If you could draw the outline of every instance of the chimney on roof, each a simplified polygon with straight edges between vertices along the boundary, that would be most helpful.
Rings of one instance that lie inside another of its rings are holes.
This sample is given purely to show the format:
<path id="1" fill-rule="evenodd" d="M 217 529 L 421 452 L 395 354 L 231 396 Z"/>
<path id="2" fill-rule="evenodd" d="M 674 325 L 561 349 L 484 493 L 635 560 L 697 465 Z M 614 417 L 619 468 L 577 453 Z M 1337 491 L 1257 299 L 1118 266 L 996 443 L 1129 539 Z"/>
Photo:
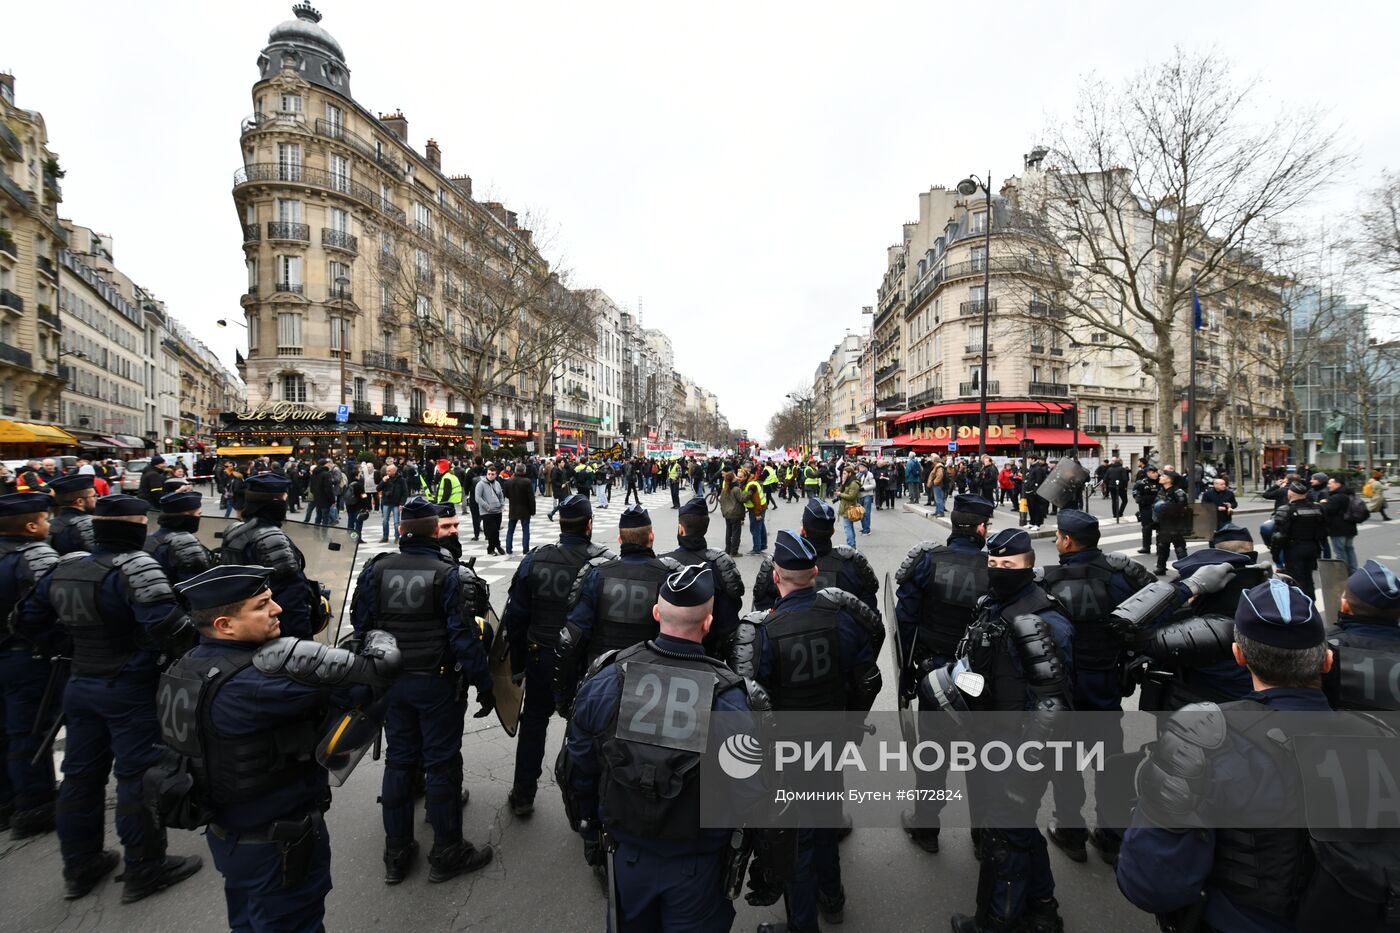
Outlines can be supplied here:
<path id="1" fill-rule="evenodd" d="M 0 72 L 0 86 L 6 89 L 9 100 L 13 103 L 14 97 L 14 91 L 15 79 L 13 74 L 9 72 Z"/>
<path id="2" fill-rule="evenodd" d="M 380 121 L 385 124 L 386 128 L 402 142 L 407 142 L 407 121 L 400 109 L 390 114 L 380 114 Z"/>
<path id="3" fill-rule="evenodd" d="M 468 175 L 456 175 L 448 177 L 451 184 L 465 197 L 469 199 L 472 197 L 472 178 Z"/>
<path id="4" fill-rule="evenodd" d="M 441 170 L 441 153 L 440 148 L 436 141 L 430 138 L 426 141 L 425 148 L 426 160 L 433 168 L 439 171 Z"/>

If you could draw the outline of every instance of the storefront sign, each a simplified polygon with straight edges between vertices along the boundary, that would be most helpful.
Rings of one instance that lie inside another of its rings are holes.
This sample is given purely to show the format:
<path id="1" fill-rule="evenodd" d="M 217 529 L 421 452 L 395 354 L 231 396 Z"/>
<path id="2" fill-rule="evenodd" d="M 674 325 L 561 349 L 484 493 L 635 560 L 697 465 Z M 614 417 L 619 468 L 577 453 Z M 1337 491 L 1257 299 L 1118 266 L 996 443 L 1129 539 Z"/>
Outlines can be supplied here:
<path id="1" fill-rule="evenodd" d="M 272 421 L 277 422 L 318 420 L 333 415 L 332 411 L 315 409 L 288 402 L 275 402 L 252 408 L 245 408 L 236 415 L 239 420 L 250 421 Z"/>
<path id="2" fill-rule="evenodd" d="M 442 427 L 456 427 L 459 423 L 458 419 L 449 415 L 445 410 L 435 409 L 425 409 L 422 414 L 422 420 L 424 424 Z"/>
<path id="3" fill-rule="evenodd" d="M 520 429 L 516 429 L 498 428 L 495 433 L 504 437 L 511 437 L 524 438 L 537 436 L 537 432 Z"/>
<path id="4" fill-rule="evenodd" d="M 382 422 L 389 423 L 408 423 L 408 418 L 401 416 L 384 415 L 381 419 Z"/>
<path id="5" fill-rule="evenodd" d="M 956 427 L 942 426 L 923 428 L 916 428 L 910 433 L 913 440 L 928 440 L 945 443 L 951 441 L 970 439 L 976 439 L 980 432 L 978 427 L 965 425 Z M 988 438 L 1014 442 L 1020 439 L 1020 430 L 1012 426 L 988 425 Z"/>

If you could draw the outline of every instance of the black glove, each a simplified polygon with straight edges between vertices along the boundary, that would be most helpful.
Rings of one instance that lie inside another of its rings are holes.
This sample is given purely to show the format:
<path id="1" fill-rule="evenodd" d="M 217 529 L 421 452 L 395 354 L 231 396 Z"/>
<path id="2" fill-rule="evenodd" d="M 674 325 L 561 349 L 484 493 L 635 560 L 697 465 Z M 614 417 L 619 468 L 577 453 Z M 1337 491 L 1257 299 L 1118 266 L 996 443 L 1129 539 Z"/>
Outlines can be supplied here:
<path id="1" fill-rule="evenodd" d="M 478 711 L 473 714 L 473 718 L 483 718 L 488 716 L 495 710 L 496 704 L 496 700 L 489 684 L 484 687 L 478 686 L 476 690 L 476 697 L 479 704 Z"/>
<path id="2" fill-rule="evenodd" d="M 784 886 L 773 879 L 769 878 L 762 865 L 756 860 L 751 866 L 748 881 L 748 892 L 745 896 L 745 900 L 749 905 L 759 907 L 770 906 L 782 898 L 784 893 Z"/>

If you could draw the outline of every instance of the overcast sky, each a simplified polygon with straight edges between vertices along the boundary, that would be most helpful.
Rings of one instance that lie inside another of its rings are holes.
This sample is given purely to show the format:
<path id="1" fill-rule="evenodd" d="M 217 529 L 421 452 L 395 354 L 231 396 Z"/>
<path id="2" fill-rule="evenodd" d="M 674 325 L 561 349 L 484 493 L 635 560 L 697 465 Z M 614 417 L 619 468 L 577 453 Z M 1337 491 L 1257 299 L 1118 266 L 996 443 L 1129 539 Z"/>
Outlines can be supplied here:
<path id="1" fill-rule="evenodd" d="M 717 394 L 730 423 L 761 436 L 785 393 L 806 381 L 847 329 L 862 330 L 884 269 L 884 252 L 916 212 L 919 191 L 990 169 L 997 182 L 1014 173 L 1049 121 L 1070 111 L 1081 74 L 1124 76 L 1178 44 L 1219 49 L 1278 104 L 1328 105 L 1360 157 L 1355 171 L 1328 193 L 1319 209 L 1344 215 L 1400 148 L 1400 65 L 1387 44 L 1400 32 L 1400 3 L 1204 3 L 1138 4 L 754 3 L 560 2 L 436 3 L 355 1 L 317 5 L 347 56 L 355 98 L 370 111 L 404 110 L 412 146 L 437 138 L 446 171 L 473 175 L 476 193 L 547 219 L 555 249 L 577 286 L 599 287 L 673 338 L 677 368 Z M 18 105 L 41 111 L 65 170 L 63 215 L 114 236 L 117 265 L 166 301 L 173 313 L 231 364 L 243 328 L 218 329 L 214 319 L 239 316 L 246 275 L 230 182 L 240 162 L 239 120 L 250 112 L 257 57 L 272 27 L 291 17 L 289 1 L 81 3 L 7 3 L 0 66 L 16 73 Z"/>

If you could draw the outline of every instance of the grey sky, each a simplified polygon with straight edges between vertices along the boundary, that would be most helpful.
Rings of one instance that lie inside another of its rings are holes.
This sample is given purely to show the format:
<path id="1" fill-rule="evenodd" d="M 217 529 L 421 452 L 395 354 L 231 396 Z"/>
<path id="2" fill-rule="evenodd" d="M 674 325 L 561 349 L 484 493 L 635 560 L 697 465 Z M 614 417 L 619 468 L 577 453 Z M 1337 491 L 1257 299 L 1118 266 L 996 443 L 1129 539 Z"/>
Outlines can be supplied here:
<path id="1" fill-rule="evenodd" d="M 1215 46 L 1246 76 L 1259 75 L 1272 102 L 1329 105 L 1361 157 L 1355 172 L 1327 194 L 1319 209 L 1344 215 L 1400 147 L 1400 115 L 1392 100 L 1400 65 L 1383 43 L 1400 32 L 1400 4 L 1269 4 L 1171 3 L 1146 11 L 1120 3 L 958 5 L 918 3 L 551 3 L 322 2 L 323 24 L 345 48 L 356 98 L 371 111 L 405 110 L 413 146 L 437 138 L 447 172 L 472 174 L 477 189 L 520 211 L 544 214 L 575 285 L 600 287 L 626 307 L 644 300 L 644 321 L 673 337 L 676 367 L 717 394 L 730 423 L 761 436 L 785 392 L 807 379 L 846 329 L 860 330 L 884 268 L 884 249 L 915 214 L 918 191 L 990 169 L 996 182 L 1013 173 L 1051 114 L 1069 112 L 1082 72 L 1124 76 L 1174 45 Z M 250 112 L 256 57 L 273 25 L 292 17 L 287 1 L 83 3 L 9 3 L 0 66 L 16 72 L 18 104 L 42 111 L 65 170 L 63 215 L 116 236 L 117 263 L 230 362 L 244 331 L 217 329 L 214 319 L 237 316 L 245 280 L 239 223 L 230 194 L 241 118 Z"/>

